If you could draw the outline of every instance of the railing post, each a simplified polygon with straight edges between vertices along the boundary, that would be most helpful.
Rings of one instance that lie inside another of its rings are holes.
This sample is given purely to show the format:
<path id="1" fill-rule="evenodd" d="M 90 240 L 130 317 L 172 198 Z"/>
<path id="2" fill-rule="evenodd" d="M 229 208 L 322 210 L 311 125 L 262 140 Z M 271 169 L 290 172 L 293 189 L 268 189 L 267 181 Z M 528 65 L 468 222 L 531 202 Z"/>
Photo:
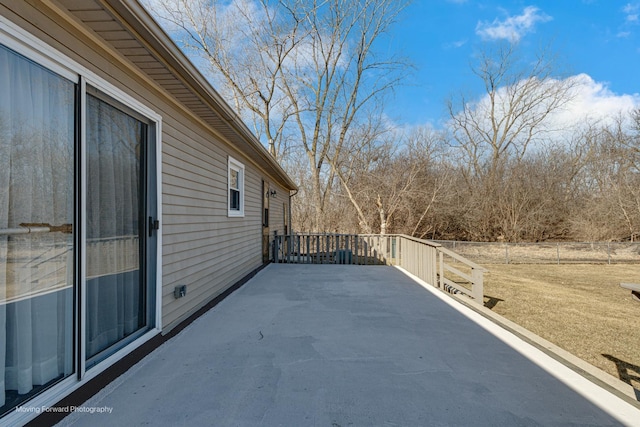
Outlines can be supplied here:
<path id="1" fill-rule="evenodd" d="M 390 236 L 386 236 L 384 240 L 385 250 L 385 264 L 387 265 L 391 265 L 390 262 L 390 257 L 391 259 L 390 252 Z"/>
<path id="2" fill-rule="evenodd" d="M 398 265 L 397 242 L 398 236 L 393 236 L 392 239 L 391 257 L 393 261 L 392 260 L 393 265 Z"/>
<path id="3" fill-rule="evenodd" d="M 472 268 L 472 274 L 471 272 L 472 280 L 472 291 L 473 297 L 477 303 L 482 305 L 484 296 L 483 293 L 483 271 L 478 269 Z"/>
<path id="4" fill-rule="evenodd" d="M 354 237 L 354 252 L 355 258 L 354 256 L 355 264 L 357 265 L 359 264 L 358 253 L 358 243 L 359 237 L 360 236 L 356 235 Z"/>
<path id="5" fill-rule="evenodd" d="M 274 236 L 273 255 L 274 263 L 278 263 L 279 243 L 279 237 L 277 234 Z"/>
<path id="6" fill-rule="evenodd" d="M 380 247 L 379 243 L 380 239 L 377 235 L 371 237 L 372 256 L 372 264 L 375 265 L 379 265 Z"/>
<path id="7" fill-rule="evenodd" d="M 284 242 L 285 240 L 284 251 L 285 249 L 287 263 L 291 263 L 291 257 L 293 241 L 289 235 L 283 234 Z"/>
<path id="8" fill-rule="evenodd" d="M 282 244 L 283 250 L 283 259 L 286 263 L 290 263 L 290 255 L 289 257 L 290 251 L 290 247 L 289 249 L 290 242 L 287 235 L 283 235 L 283 246 Z"/>
<path id="9" fill-rule="evenodd" d="M 330 236 L 328 233 L 326 236 L 325 256 L 326 263 L 329 263 L 330 261 L 329 257 L 330 245 Z"/>
<path id="10" fill-rule="evenodd" d="M 444 287 L 444 253 L 440 251 L 439 252 L 439 273 L 438 288 L 443 289 Z"/>
<path id="11" fill-rule="evenodd" d="M 363 239 L 363 243 L 364 259 L 364 265 L 368 265 L 368 243 L 366 239 Z"/>
<path id="12" fill-rule="evenodd" d="M 350 247 L 350 243 L 351 235 L 345 235 L 345 256 L 348 257 L 348 262 L 345 261 L 345 263 L 349 264 L 353 264 L 353 259 L 352 252 L 350 257 L 349 255 Z"/>

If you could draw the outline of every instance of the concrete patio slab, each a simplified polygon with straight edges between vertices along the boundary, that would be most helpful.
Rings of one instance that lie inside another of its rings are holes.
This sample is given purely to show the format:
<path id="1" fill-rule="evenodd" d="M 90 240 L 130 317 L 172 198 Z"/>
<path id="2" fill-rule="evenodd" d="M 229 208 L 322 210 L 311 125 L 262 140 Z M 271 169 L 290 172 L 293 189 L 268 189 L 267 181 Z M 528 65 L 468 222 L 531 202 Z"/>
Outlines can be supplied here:
<path id="1" fill-rule="evenodd" d="M 396 268 L 328 265 L 270 265 L 246 284 L 84 404 L 86 410 L 108 408 L 107 413 L 72 413 L 59 425 L 275 426 L 585 426 L 640 425 L 640 410 L 594 384 L 535 349 L 503 330 L 497 332 L 473 319 L 462 305 L 453 306 L 435 293 L 425 289 Z"/>

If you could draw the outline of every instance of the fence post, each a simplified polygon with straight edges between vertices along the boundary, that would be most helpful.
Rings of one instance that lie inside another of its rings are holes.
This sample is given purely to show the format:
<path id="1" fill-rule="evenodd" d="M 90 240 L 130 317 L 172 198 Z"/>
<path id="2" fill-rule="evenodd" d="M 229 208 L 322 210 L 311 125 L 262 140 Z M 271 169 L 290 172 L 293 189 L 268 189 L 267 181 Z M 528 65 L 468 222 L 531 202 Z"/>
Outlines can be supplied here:
<path id="1" fill-rule="evenodd" d="M 509 264 L 509 249 L 508 243 L 505 243 L 505 264 Z"/>

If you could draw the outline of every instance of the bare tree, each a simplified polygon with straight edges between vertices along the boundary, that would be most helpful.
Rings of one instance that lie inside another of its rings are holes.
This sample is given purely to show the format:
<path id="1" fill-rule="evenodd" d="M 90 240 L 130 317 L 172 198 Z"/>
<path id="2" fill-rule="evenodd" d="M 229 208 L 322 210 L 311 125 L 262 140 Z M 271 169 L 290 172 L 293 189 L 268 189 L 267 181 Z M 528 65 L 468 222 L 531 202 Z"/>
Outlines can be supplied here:
<path id="1" fill-rule="evenodd" d="M 438 167 L 442 153 L 438 133 L 430 128 L 418 127 L 405 134 L 398 132 L 388 132 L 379 136 L 374 142 L 358 147 L 360 151 L 357 156 L 348 156 L 349 161 L 344 161 L 336 171 L 342 185 L 342 190 L 357 213 L 360 229 L 366 233 L 376 230 L 381 234 L 396 232 L 411 234 L 420 232 L 423 237 L 431 229 L 427 223 L 428 215 L 433 209 L 438 200 L 446 178 Z"/>
<path id="2" fill-rule="evenodd" d="M 471 71 L 480 78 L 484 86 L 485 96 L 474 103 L 462 95 L 457 101 L 450 100 L 447 105 L 450 120 L 449 124 L 452 134 L 452 138 L 475 176 L 494 176 L 505 162 L 510 159 L 521 160 L 531 145 L 545 140 L 555 128 L 551 127 L 548 121 L 549 116 L 563 107 L 573 96 L 573 90 L 576 85 L 573 79 L 557 79 L 553 77 L 553 61 L 549 57 L 548 51 L 544 51 L 532 62 L 521 63 L 518 57 L 517 45 L 505 43 L 500 45 L 494 50 L 486 50 L 480 53 L 478 64 Z"/>
<path id="3" fill-rule="evenodd" d="M 627 239 L 635 240 L 640 233 L 640 151 L 636 134 L 634 117 L 636 113 L 632 112 L 630 116 L 620 116 L 615 120 L 592 131 L 588 140 L 588 162 L 581 177 L 584 197 L 581 208 L 574 216 L 575 232 L 584 238 L 612 240 Z"/>
<path id="4" fill-rule="evenodd" d="M 307 167 L 310 172 L 312 202 L 315 210 L 313 227 L 320 232 L 325 226 L 325 211 L 335 180 L 335 166 L 332 160 L 341 158 L 341 152 L 348 142 L 350 132 L 360 117 L 379 97 L 399 83 L 407 68 L 403 59 L 383 55 L 374 48 L 405 5 L 405 1 L 389 0 L 239 0 L 231 2 L 203 0 L 159 0 L 164 10 L 163 16 L 181 31 L 183 43 L 207 60 L 212 74 L 232 93 L 236 108 L 253 119 L 255 129 L 269 144 L 274 155 L 283 155 L 294 141 L 305 154 Z"/>
<path id="5" fill-rule="evenodd" d="M 478 63 L 471 71 L 482 81 L 485 93 L 481 99 L 473 102 L 463 96 L 448 102 L 449 128 L 454 149 L 458 154 L 460 171 L 465 178 L 466 188 L 460 192 L 461 201 L 467 207 L 462 216 L 465 227 L 471 233 L 470 238 L 481 240 L 492 240 L 498 238 L 516 239 L 521 233 L 520 213 L 527 212 L 529 196 L 521 192 L 526 189 L 521 185 L 516 188 L 513 181 L 520 176 L 516 169 L 527 166 L 523 162 L 532 146 L 540 151 L 558 129 L 549 120 L 553 113 L 558 111 L 573 98 L 576 82 L 572 79 L 554 79 L 553 62 L 547 50 L 539 54 L 534 61 L 521 61 L 518 57 L 518 45 L 505 43 L 480 53 Z"/>

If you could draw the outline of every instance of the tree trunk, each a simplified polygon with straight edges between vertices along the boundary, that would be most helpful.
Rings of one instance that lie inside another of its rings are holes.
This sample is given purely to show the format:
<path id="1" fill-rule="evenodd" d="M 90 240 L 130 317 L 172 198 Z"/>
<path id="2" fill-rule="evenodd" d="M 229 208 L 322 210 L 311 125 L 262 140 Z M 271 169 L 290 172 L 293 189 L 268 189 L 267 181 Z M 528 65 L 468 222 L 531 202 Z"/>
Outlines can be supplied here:
<path id="1" fill-rule="evenodd" d="M 376 204 L 377 204 L 380 221 L 380 234 L 382 235 L 386 235 L 387 233 L 388 219 L 387 213 L 383 205 L 380 195 L 378 195 Z"/>

